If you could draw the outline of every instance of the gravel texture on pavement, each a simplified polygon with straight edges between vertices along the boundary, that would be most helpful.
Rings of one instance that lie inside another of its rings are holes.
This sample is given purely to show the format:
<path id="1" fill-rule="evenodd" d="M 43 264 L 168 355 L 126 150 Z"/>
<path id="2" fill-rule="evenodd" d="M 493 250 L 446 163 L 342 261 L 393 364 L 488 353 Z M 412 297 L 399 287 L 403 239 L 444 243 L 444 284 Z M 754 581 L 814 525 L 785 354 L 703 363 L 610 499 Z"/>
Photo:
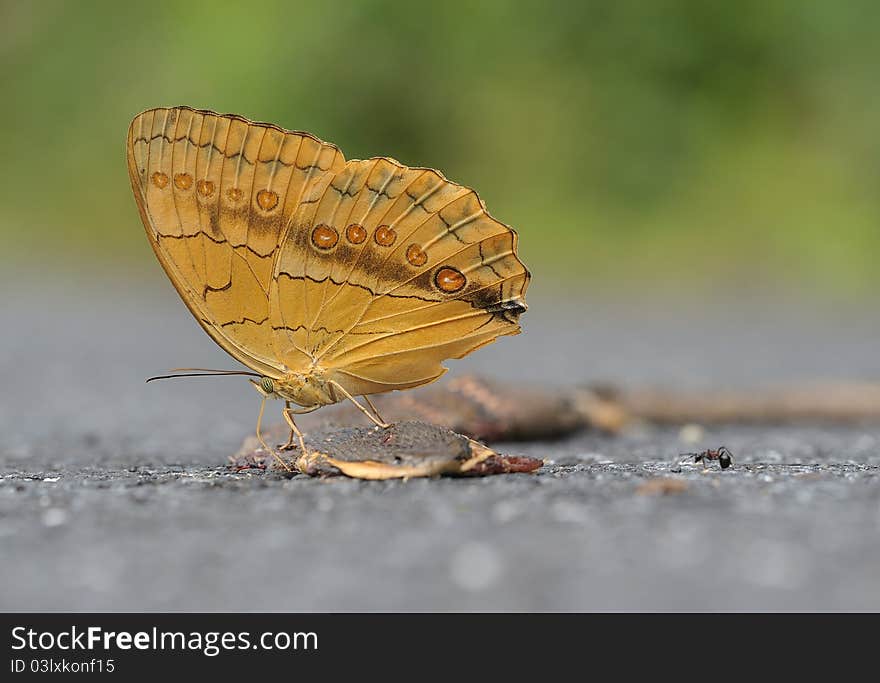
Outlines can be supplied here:
<path id="1" fill-rule="evenodd" d="M 727 426 L 684 429 L 641 426 L 617 437 L 584 432 L 560 441 L 492 445 L 501 451 L 544 458 L 548 462 L 536 475 L 372 482 L 228 471 L 224 463 L 253 429 L 259 397 L 241 378 L 143 384 L 148 375 L 176 366 L 235 367 L 195 324 L 171 290 L 132 282 L 40 284 L 18 277 L 2 282 L 4 331 L 0 339 L 0 575 L 0 610 L 752 610 L 880 610 L 880 425 Z M 840 308 L 806 313 L 749 302 L 689 309 L 640 307 L 582 302 L 559 309 L 535 292 L 522 337 L 505 339 L 451 366 L 454 374 L 473 370 L 498 377 L 560 385 L 597 380 L 689 386 L 748 386 L 805 379 L 879 379 L 878 316 Z M 679 474 L 670 471 L 679 453 L 724 445 L 736 456 L 732 469 L 686 465 Z"/>

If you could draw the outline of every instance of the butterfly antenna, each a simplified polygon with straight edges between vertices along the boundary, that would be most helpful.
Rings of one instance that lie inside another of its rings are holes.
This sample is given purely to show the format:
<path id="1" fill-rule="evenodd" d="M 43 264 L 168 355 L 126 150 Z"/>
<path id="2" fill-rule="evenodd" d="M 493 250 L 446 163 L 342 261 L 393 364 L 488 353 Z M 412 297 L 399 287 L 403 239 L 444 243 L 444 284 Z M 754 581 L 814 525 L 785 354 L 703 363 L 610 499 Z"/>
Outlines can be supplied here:
<path id="1" fill-rule="evenodd" d="M 171 370 L 168 374 L 147 378 L 146 383 L 156 380 L 184 377 L 232 376 L 248 376 L 260 378 L 262 376 L 253 372 L 234 370 L 220 370 L 200 368 L 179 368 Z"/>

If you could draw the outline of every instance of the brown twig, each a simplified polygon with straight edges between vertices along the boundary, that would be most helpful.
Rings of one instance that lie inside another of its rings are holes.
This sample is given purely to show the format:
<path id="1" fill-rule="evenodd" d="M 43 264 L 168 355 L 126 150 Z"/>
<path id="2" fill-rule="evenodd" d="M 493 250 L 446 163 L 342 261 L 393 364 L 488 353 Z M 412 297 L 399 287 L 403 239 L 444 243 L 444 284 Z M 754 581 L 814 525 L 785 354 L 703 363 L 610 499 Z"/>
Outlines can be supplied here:
<path id="1" fill-rule="evenodd" d="M 836 382 L 750 390 L 733 390 L 717 389 L 702 391 L 689 391 L 670 389 L 624 389 L 604 387 L 582 393 L 604 403 L 615 406 L 629 417 L 659 423 L 715 423 L 756 422 L 760 423 L 810 421 L 849 423 L 863 421 L 880 421 L 880 383 Z"/>

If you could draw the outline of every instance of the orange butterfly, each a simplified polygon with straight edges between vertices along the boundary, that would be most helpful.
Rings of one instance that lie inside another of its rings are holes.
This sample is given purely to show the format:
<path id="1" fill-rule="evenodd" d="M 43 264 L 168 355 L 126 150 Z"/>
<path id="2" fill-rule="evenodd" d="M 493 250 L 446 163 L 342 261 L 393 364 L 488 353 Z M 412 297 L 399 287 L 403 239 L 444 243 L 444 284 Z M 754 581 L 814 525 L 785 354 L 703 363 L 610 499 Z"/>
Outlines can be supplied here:
<path id="1" fill-rule="evenodd" d="M 517 334 L 530 274 L 516 255 L 517 234 L 490 216 L 475 191 L 451 182 L 434 169 L 409 168 L 388 157 L 346 161 L 340 149 L 309 134 L 188 107 L 150 109 L 134 118 L 128 132 L 127 159 L 132 187 L 150 243 L 181 298 L 204 329 L 228 353 L 253 371 L 251 381 L 263 397 L 256 431 L 263 444 L 260 425 L 266 398 L 285 400 L 284 417 L 292 430 L 286 447 L 290 449 L 295 435 L 304 454 L 307 448 L 293 417 L 348 398 L 378 426 L 387 427 L 367 395 L 418 386 L 436 380 L 444 373 L 443 359 L 459 358 L 503 335 Z M 363 396 L 369 410 L 354 397 Z"/>

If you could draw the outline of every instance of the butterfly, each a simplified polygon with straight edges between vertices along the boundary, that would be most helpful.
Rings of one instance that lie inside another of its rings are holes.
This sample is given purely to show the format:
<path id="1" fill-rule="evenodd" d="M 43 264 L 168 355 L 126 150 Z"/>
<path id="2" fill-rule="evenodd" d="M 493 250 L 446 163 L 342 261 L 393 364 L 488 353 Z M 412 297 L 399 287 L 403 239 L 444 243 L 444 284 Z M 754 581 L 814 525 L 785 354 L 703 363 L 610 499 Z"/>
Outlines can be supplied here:
<path id="1" fill-rule="evenodd" d="M 214 341 L 253 372 L 225 371 L 219 374 L 245 374 L 263 397 L 256 432 L 265 447 L 259 428 L 267 398 L 285 400 L 282 414 L 291 429 L 285 448 L 307 448 L 293 416 L 348 399 L 379 427 L 387 427 L 368 395 L 424 385 L 444 375 L 443 359 L 460 358 L 500 336 L 517 334 L 530 274 L 517 255 L 517 233 L 490 216 L 478 195 L 429 168 L 410 168 L 388 157 L 346 161 L 340 149 L 307 133 L 286 130 L 277 126 L 183 106 L 148 110 L 134 117 L 127 136 L 127 166 L 137 205 L 153 251 L 187 307 Z"/>

